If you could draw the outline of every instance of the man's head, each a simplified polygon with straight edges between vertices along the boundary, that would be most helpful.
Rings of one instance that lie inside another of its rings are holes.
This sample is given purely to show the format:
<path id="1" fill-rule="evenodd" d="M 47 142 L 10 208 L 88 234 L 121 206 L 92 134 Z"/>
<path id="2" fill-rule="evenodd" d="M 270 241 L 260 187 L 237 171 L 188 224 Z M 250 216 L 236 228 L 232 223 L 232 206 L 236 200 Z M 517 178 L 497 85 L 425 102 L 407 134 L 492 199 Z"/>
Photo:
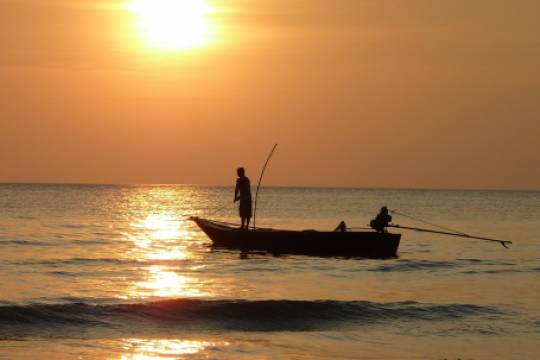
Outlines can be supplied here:
<path id="1" fill-rule="evenodd" d="M 237 174 L 240 178 L 241 177 L 245 176 L 245 169 L 243 167 L 239 167 L 238 169 L 237 167 Z"/>

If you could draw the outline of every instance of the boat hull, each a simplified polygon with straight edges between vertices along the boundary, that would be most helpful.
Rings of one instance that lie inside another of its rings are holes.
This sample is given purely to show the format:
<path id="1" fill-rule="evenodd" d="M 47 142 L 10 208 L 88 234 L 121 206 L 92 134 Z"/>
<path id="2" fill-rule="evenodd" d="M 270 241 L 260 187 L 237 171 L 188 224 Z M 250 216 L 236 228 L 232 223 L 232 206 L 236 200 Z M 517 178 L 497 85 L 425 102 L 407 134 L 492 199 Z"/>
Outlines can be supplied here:
<path id="1" fill-rule="evenodd" d="M 200 218 L 193 218 L 193 220 L 212 241 L 214 247 L 240 250 L 244 252 L 255 251 L 262 251 L 274 254 L 295 254 L 320 256 L 360 257 L 373 258 L 389 258 L 396 257 L 400 241 L 401 234 L 381 233 L 373 231 L 357 232 L 353 231 L 347 232 L 316 231 L 310 230 L 302 231 L 269 229 L 243 230 L 222 223 Z"/>

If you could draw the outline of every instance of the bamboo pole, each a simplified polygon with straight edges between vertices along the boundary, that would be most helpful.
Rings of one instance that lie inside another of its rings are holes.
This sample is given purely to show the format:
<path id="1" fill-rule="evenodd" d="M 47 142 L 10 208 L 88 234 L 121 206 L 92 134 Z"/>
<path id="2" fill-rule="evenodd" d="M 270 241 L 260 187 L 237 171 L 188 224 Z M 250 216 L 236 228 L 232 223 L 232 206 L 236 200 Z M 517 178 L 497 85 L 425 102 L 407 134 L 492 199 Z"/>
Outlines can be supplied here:
<path id="1" fill-rule="evenodd" d="M 503 247 L 508 248 L 507 244 L 512 244 L 512 241 L 501 240 L 484 237 L 480 237 L 467 234 L 459 233 L 446 232 L 427 229 L 403 226 L 396 224 L 394 225 L 388 225 L 388 227 L 398 228 L 403 229 L 416 231 L 421 232 L 440 234 L 452 236 L 461 237 L 480 240 L 500 243 Z"/>
<path id="2" fill-rule="evenodd" d="M 264 166 L 261 172 L 256 190 L 255 200 L 254 202 L 253 223 L 253 228 L 255 231 L 256 227 L 256 217 L 257 203 L 258 195 L 260 187 L 265 171 L 270 160 L 278 144 L 276 143 L 273 147 L 270 153 L 267 158 Z"/>

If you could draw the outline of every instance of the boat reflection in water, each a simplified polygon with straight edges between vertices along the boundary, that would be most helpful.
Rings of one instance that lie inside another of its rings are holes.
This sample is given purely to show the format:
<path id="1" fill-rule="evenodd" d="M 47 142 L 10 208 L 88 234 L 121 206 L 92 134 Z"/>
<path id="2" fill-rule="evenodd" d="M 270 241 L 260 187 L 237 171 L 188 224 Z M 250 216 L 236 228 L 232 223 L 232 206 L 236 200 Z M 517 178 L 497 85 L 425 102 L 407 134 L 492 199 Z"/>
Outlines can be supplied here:
<path id="1" fill-rule="evenodd" d="M 165 339 L 154 340 L 136 339 L 124 339 L 122 348 L 125 352 L 120 359 L 125 360 L 171 360 L 188 355 L 196 355 L 212 347 L 225 347 L 230 345 L 226 342 L 215 342 L 191 340 Z"/>

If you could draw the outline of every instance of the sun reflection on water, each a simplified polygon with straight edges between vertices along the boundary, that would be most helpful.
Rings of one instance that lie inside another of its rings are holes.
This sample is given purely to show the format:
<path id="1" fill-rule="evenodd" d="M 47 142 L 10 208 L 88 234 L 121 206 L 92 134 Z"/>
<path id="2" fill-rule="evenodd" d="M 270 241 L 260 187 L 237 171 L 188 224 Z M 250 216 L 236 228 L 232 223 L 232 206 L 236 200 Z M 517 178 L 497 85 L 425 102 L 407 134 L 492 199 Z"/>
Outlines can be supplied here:
<path id="1" fill-rule="evenodd" d="M 142 226 L 150 232 L 151 239 L 158 240 L 167 240 L 179 238 L 183 235 L 190 235 L 181 229 L 182 224 L 180 220 L 175 220 L 172 216 L 168 215 L 150 214 L 142 222 Z"/>
<path id="2" fill-rule="evenodd" d="M 150 214 L 146 218 L 132 223 L 133 232 L 127 235 L 130 240 L 135 244 L 135 248 L 131 250 L 133 257 L 139 260 L 143 259 L 148 260 L 181 260 L 191 258 L 192 255 L 187 248 L 190 240 L 194 240 L 192 232 L 188 230 L 185 221 L 177 220 L 173 216 L 165 214 Z"/>
<path id="3" fill-rule="evenodd" d="M 145 280 L 135 283 L 133 288 L 130 292 L 130 296 L 135 297 L 192 297 L 211 296 L 212 292 L 201 290 L 202 282 L 194 277 L 182 275 L 174 271 L 168 266 L 158 265 L 154 265 L 149 267 Z"/>
<path id="4" fill-rule="evenodd" d="M 130 270 L 134 276 L 129 278 L 118 297 L 126 300 L 143 299 L 152 301 L 168 298 L 202 297 L 215 296 L 215 292 L 208 288 L 215 286 L 215 280 L 206 278 L 201 275 L 201 267 L 204 267 L 205 243 L 193 223 L 186 219 L 185 214 L 195 213 L 194 204 L 198 195 L 194 190 L 165 185 L 159 186 L 140 187 L 126 198 L 130 211 L 125 213 L 129 221 L 124 233 L 125 242 L 121 244 L 123 257 L 133 261 L 134 266 Z"/>
<path id="5" fill-rule="evenodd" d="M 180 356 L 197 354 L 205 350 L 210 347 L 223 346 L 229 346 L 229 342 L 215 342 L 192 340 L 164 339 L 155 340 L 135 339 L 123 339 L 124 344 L 123 347 L 124 351 L 129 352 L 122 355 L 121 360 L 169 360 L 176 359 Z"/>
<path id="6" fill-rule="evenodd" d="M 133 282 L 124 297 L 129 298 L 144 298 L 199 297 L 212 296 L 212 292 L 201 289 L 204 283 L 199 279 L 191 275 L 186 275 L 181 272 L 192 270 L 193 263 L 189 261 L 198 258 L 190 249 L 190 241 L 194 241 L 194 235 L 187 222 L 166 212 L 161 213 L 155 212 L 131 222 L 132 231 L 126 236 L 135 245 L 127 251 L 129 257 L 143 262 L 145 266 L 140 267 L 142 280 Z"/>

